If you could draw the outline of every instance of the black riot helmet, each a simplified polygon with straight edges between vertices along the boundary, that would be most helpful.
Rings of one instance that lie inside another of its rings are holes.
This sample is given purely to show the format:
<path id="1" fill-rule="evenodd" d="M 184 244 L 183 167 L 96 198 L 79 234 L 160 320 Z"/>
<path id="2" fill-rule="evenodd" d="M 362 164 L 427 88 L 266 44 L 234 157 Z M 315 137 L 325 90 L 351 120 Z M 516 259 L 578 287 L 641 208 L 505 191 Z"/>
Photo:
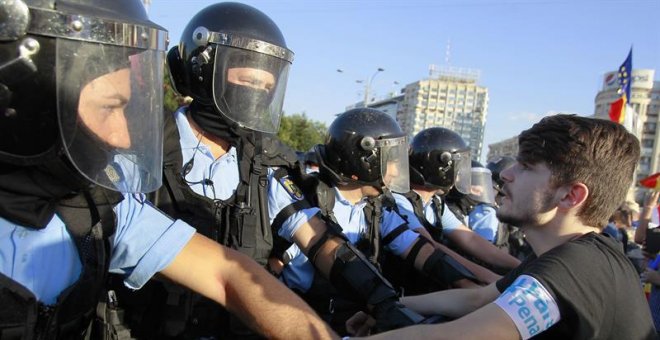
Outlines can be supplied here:
<path id="1" fill-rule="evenodd" d="M 503 171 L 516 163 L 515 158 L 508 156 L 503 156 L 499 158 L 492 161 L 488 163 L 486 167 L 491 171 L 492 175 L 492 179 L 494 187 L 500 193 L 505 182 L 501 179 L 500 174 Z"/>
<path id="2" fill-rule="evenodd" d="M 421 131 L 414 136 L 410 145 L 409 156 L 411 183 L 431 189 L 440 189 L 447 194 L 454 185 L 458 191 L 466 194 L 470 192 L 471 170 L 470 149 L 460 135 L 448 129 L 441 127 L 433 127 Z"/>
<path id="3" fill-rule="evenodd" d="M 385 187 L 393 191 L 403 193 L 409 191 L 409 184 L 407 150 L 408 146 L 406 136 L 393 118 L 384 112 L 367 108 L 360 108 L 350 110 L 338 116 L 329 127 L 328 135 L 324 144 L 317 147 L 320 175 L 325 176 L 335 183 L 343 185 L 353 183 L 381 188 Z"/>
<path id="4" fill-rule="evenodd" d="M 0 163 L 15 166 L 35 166 L 45 164 L 63 158 L 74 171 L 84 176 L 82 181 L 95 183 L 110 189 L 125 192 L 142 192 L 154 190 L 161 184 L 162 162 L 162 88 L 163 64 L 166 47 L 167 31 L 148 20 L 144 7 L 139 0 L 0 0 L 0 126 Z"/>
<path id="5" fill-rule="evenodd" d="M 184 30 L 179 45 L 170 50 L 167 59 L 175 88 L 181 95 L 193 97 L 193 104 L 213 108 L 215 115 L 192 117 L 204 128 L 215 125 L 219 119 L 226 125 L 235 124 L 243 128 L 270 133 L 278 132 L 289 69 L 293 59 L 293 52 L 288 49 L 283 36 L 276 24 L 262 12 L 250 6 L 237 3 L 227 2 L 212 5 L 203 9 L 192 18 Z"/>

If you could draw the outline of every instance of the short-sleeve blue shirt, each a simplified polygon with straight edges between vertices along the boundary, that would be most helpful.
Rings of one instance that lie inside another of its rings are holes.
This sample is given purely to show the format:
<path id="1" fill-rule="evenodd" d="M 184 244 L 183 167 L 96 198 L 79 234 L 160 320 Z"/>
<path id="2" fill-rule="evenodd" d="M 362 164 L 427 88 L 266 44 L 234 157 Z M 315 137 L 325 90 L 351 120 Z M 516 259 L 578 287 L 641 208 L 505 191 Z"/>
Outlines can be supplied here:
<path id="1" fill-rule="evenodd" d="M 492 243 L 496 241 L 497 232 L 499 224 L 499 221 L 496 216 L 496 211 L 492 206 L 485 204 L 477 204 L 469 214 L 468 217 L 469 228 L 482 237 Z"/>
<path id="2" fill-rule="evenodd" d="M 44 229 L 34 229 L 18 225 L 0 217 L 0 272 L 22 285 L 33 293 L 38 300 L 48 305 L 54 304 L 59 294 L 66 288 L 78 280 L 82 267 L 76 246 L 61 219 L 56 214 Z M 111 238 L 113 247 L 109 271 L 126 276 L 124 282 L 129 288 L 137 289 L 146 283 L 155 273 L 164 269 L 188 242 L 194 233 L 194 229 L 182 221 L 174 221 L 145 201 L 144 195 L 127 195 L 114 209 L 117 221 L 116 232 Z"/>
<path id="3" fill-rule="evenodd" d="M 185 168 L 187 163 L 192 164 L 185 175 L 185 179 L 194 192 L 209 198 L 224 200 L 229 199 L 239 185 L 239 178 L 238 160 L 235 148 L 231 147 L 228 152 L 217 159 L 215 159 L 207 145 L 200 141 L 191 128 L 186 115 L 186 107 L 182 107 L 174 113 L 175 119 L 180 136 L 180 143 L 182 151 L 183 167 Z M 284 184 L 291 184 L 287 177 L 277 180 L 274 175 L 273 168 L 268 168 L 268 211 L 271 223 L 277 215 L 283 208 L 296 201 L 304 198 L 297 193 L 286 188 Z M 318 212 L 319 208 L 309 208 L 297 212 L 288 218 L 282 225 L 278 233 L 290 242 L 294 233 L 313 216 Z"/>
<path id="4" fill-rule="evenodd" d="M 445 205 L 441 219 L 442 229 L 442 234 L 447 235 L 458 228 L 463 224 L 450 210 L 443 201 Z M 394 196 L 400 212 L 403 215 L 407 216 L 408 220 L 417 220 L 412 204 L 404 195 L 394 193 Z M 428 222 L 432 224 L 436 222 L 435 206 L 431 200 L 424 204 L 424 214 Z"/>
<path id="5" fill-rule="evenodd" d="M 342 228 L 343 232 L 351 243 L 355 244 L 359 241 L 361 236 L 366 232 L 368 227 L 364 213 L 365 199 L 354 205 L 344 198 L 335 187 L 335 204 L 333 211 L 335 217 L 338 223 Z M 313 267 L 306 256 L 294 245 L 286 252 L 290 255 L 294 255 L 292 259 L 284 269 L 282 275 L 282 280 L 291 288 L 306 292 L 311 286 L 315 272 Z M 392 242 L 385 246 L 385 249 L 396 255 L 402 255 L 417 239 L 419 235 L 411 230 L 422 226 L 420 225 L 411 225 L 410 229 L 397 236 Z M 381 225 L 381 237 L 385 237 L 396 228 L 406 223 L 404 219 L 396 213 L 388 210 L 384 210 Z M 416 220 L 410 223 L 419 223 Z"/>

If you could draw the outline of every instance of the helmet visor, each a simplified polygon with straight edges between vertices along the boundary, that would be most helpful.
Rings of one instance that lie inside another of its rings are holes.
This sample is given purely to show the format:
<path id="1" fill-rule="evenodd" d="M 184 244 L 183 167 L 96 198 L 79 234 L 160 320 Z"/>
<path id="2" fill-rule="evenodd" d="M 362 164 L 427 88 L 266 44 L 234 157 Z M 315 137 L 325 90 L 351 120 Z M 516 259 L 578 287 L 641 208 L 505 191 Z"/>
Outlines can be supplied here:
<path id="1" fill-rule="evenodd" d="M 262 53 L 243 49 L 218 45 L 216 49 L 213 79 L 213 97 L 216 108 L 227 118 L 245 128 L 268 133 L 276 133 L 279 127 L 289 70 L 291 64 L 286 60 Z"/>
<path id="2" fill-rule="evenodd" d="M 470 153 L 471 152 L 467 151 L 452 153 L 452 161 L 454 164 L 454 169 L 456 173 L 455 184 L 456 189 L 460 192 L 465 194 L 469 194 L 471 189 L 471 164 Z"/>
<path id="3" fill-rule="evenodd" d="M 470 197 L 476 201 L 484 203 L 493 204 L 495 203 L 494 199 L 495 195 L 493 188 L 492 177 L 491 171 L 485 168 L 471 168 L 471 189 L 468 195 Z"/>
<path id="4" fill-rule="evenodd" d="M 407 138 L 405 137 L 386 139 L 376 141 L 376 145 L 380 146 L 381 158 L 381 175 L 385 186 L 394 192 L 405 193 L 410 190 L 409 181 L 410 183 L 408 157 L 408 147 Z"/>
<path id="5" fill-rule="evenodd" d="M 66 153 L 77 170 L 94 183 L 110 189 L 122 192 L 149 192 L 155 190 L 161 185 L 162 171 L 162 135 L 163 125 L 162 94 L 164 52 L 159 50 L 149 50 L 62 39 L 57 39 L 56 75 L 58 102 L 58 118 Z"/>

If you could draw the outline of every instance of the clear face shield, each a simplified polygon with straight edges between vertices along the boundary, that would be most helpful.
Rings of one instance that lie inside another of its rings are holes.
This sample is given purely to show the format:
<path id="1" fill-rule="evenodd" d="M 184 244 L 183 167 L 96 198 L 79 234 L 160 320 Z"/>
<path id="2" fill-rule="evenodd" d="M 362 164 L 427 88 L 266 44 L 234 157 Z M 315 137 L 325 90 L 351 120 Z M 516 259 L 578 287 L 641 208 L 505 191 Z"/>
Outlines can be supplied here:
<path id="1" fill-rule="evenodd" d="M 381 176 L 386 187 L 394 192 L 403 193 L 410 191 L 410 184 L 408 157 L 408 146 L 407 137 L 403 137 L 379 140 L 375 142 L 381 154 Z"/>
<path id="2" fill-rule="evenodd" d="M 471 152 L 467 151 L 452 153 L 452 161 L 454 168 L 456 174 L 454 186 L 460 192 L 465 194 L 469 194 L 471 189 L 471 164 L 470 153 Z"/>
<path id="3" fill-rule="evenodd" d="M 227 46 L 220 44 L 216 46 L 213 79 L 213 97 L 216 108 L 227 118 L 244 128 L 269 133 L 276 133 L 279 127 L 289 70 L 293 56 L 292 52 L 287 49 L 256 40 L 246 39 L 240 40 L 235 37 L 232 45 Z M 256 47 L 249 42 L 257 42 Z M 210 42 L 214 42 L 212 34 Z"/>
<path id="4" fill-rule="evenodd" d="M 122 30 L 112 30 L 113 37 L 103 36 L 104 28 L 109 25 L 91 21 L 80 21 L 84 31 L 88 29 L 89 38 L 84 41 L 69 39 L 57 39 L 56 74 L 59 123 L 65 150 L 69 158 L 78 171 L 91 181 L 101 186 L 124 193 L 154 191 L 161 185 L 162 171 L 162 134 L 163 128 L 162 91 L 164 58 L 166 32 L 152 28 L 125 24 Z M 127 42 L 121 45 L 101 43 L 106 40 Z"/>
<path id="5" fill-rule="evenodd" d="M 491 171 L 486 168 L 471 168 L 471 188 L 470 192 L 468 196 L 476 201 L 489 204 L 495 204 L 495 194 L 492 181 L 492 175 Z"/>

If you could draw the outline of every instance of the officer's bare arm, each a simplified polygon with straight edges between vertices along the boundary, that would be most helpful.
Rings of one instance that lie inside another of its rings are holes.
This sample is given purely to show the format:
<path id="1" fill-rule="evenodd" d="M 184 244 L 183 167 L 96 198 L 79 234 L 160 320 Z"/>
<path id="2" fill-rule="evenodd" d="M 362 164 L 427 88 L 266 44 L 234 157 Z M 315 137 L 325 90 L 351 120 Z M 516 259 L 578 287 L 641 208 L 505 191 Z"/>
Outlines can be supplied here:
<path id="1" fill-rule="evenodd" d="M 506 252 L 496 247 L 491 243 L 472 231 L 464 225 L 461 225 L 455 230 L 448 234 L 447 237 L 461 248 L 481 260 L 496 266 L 513 269 L 520 264 L 520 261 Z"/>
<path id="2" fill-rule="evenodd" d="M 252 260 L 239 252 L 227 248 L 197 233 L 167 268 L 161 272 L 164 276 L 197 292 L 225 306 L 255 330 L 268 338 L 291 339 L 331 339 L 337 337 L 327 325 L 301 299 Z"/>
<path id="3" fill-rule="evenodd" d="M 331 268 L 334 262 L 334 253 L 338 247 L 345 241 L 336 235 L 327 234 L 327 227 L 324 221 L 317 217 L 313 217 L 306 223 L 301 226 L 296 232 L 293 237 L 294 241 L 307 256 L 314 245 L 319 244 L 323 237 L 328 238 L 319 248 L 312 260 L 321 273 L 327 277 L 330 275 Z"/>

